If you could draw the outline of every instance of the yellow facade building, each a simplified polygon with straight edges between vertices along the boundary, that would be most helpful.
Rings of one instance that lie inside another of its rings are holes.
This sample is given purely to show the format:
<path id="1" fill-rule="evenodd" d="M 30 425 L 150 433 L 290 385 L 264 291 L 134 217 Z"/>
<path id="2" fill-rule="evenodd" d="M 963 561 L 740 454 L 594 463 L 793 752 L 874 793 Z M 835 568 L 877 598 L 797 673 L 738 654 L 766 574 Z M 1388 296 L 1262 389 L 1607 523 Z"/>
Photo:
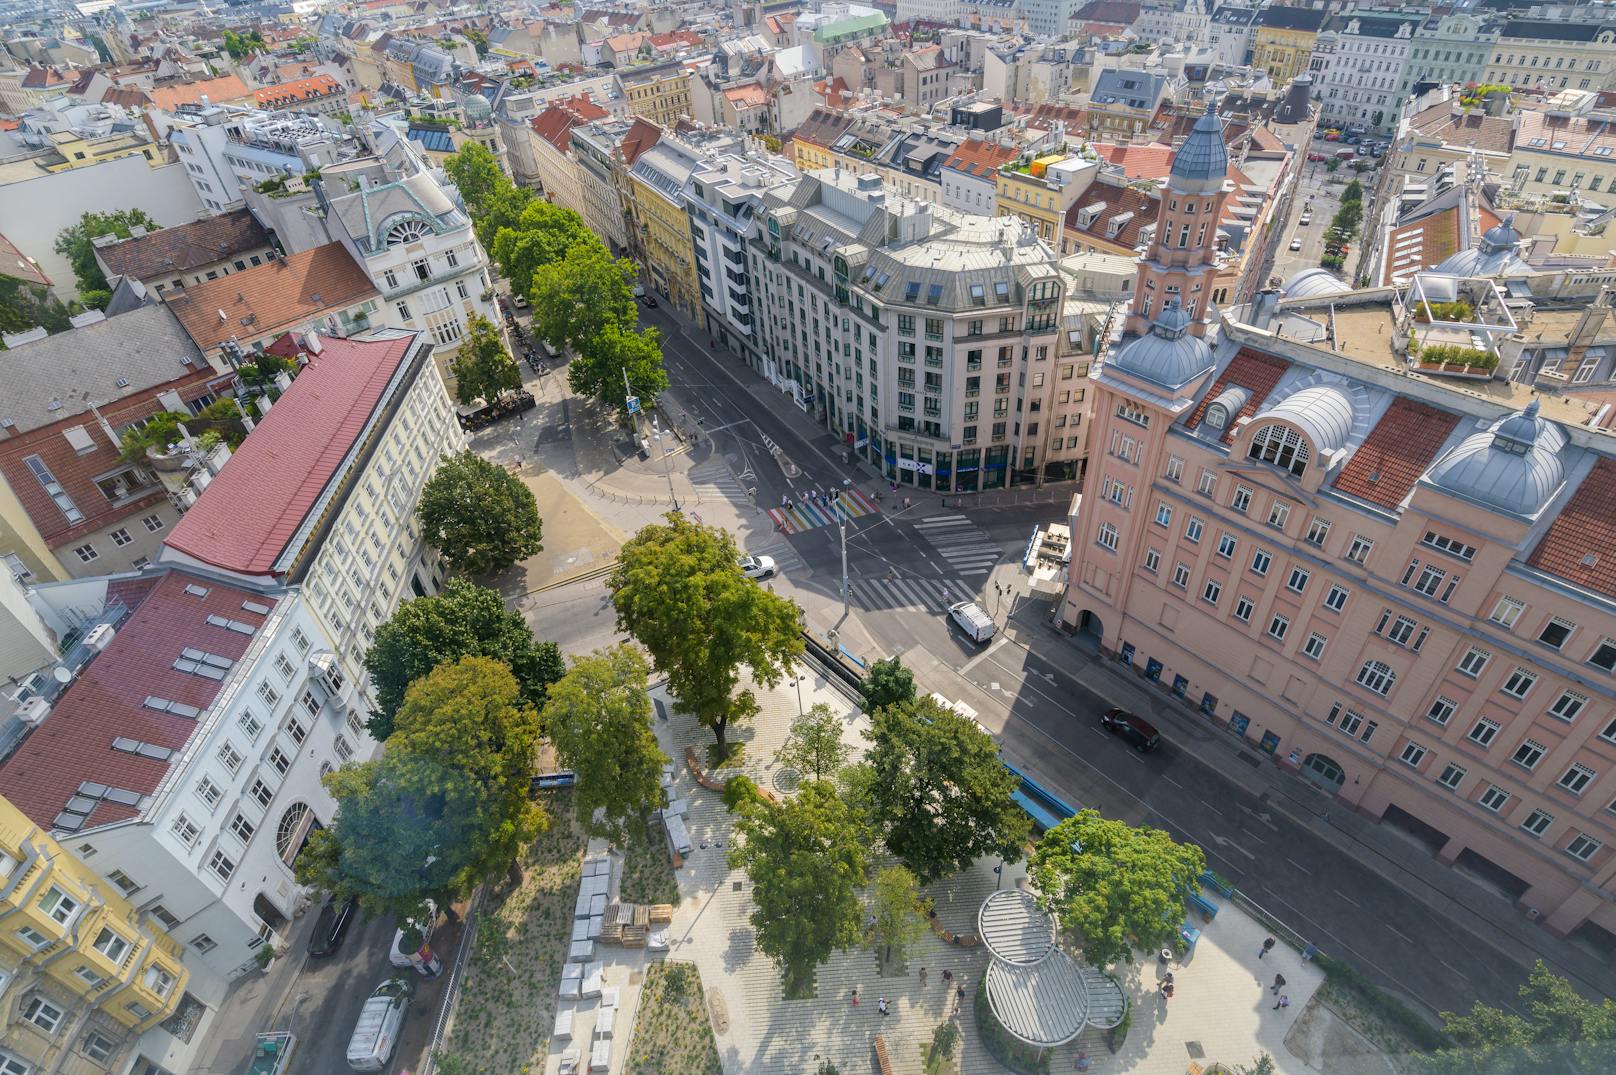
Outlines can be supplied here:
<path id="1" fill-rule="evenodd" d="M 90 1075 L 123 1070 L 135 1040 L 172 1014 L 179 1005 L 189 975 L 181 961 L 182 946 L 120 893 L 118 872 L 104 879 L 55 841 L 8 800 L 0 796 L 0 1074 L 52 1072 L 62 1075 Z"/>
<path id="2" fill-rule="evenodd" d="M 626 191 L 630 221 L 639 238 L 631 245 L 642 258 L 651 287 L 665 296 L 675 307 L 693 318 L 699 316 L 701 300 L 683 188 L 699 160 L 695 151 L 673 136 L 665 135 L 657 144 L 642 152 L 628 170 Z"/>
<path id="3" fill-rule="evenodd" d="M 1284 85 L 1307 69 L 1318 34 L 1328 16 L 1326 11 L 1298 7 L 1270 6 L 1259 15 L 1253 41 L 1251 65 L 1265 69 L 1276 84 Z"/>
<path id="4" fill-rule="evenodd" d="M 666 129 L 671 129 L 682 119 L 690 118 L 691 111 L 690 73 L 681 61 L 674 61 L 633 67 L 617 72 L 616 80 L 629 115 L 645 119 Z"/>
<path id="5" fill-rule="evenodd" d="M 1097 163 L 1060 151 L 1041 158 L 1022 157 L 999 168 L 996 177 L 996 216 L 1017 216 L 1031 223 L 1045 242 L 1058 249 L 1061 244 L 1065 217 L 1074 202 L 1089 185 L 1099 170 Z"/>

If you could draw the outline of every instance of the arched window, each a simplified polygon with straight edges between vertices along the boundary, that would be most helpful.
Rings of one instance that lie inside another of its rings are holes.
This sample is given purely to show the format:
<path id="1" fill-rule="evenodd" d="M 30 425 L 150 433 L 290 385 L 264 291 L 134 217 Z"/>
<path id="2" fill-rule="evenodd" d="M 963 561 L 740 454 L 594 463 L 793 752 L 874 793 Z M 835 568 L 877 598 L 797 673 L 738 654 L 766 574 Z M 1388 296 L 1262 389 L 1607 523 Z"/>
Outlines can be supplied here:
<path id="1" fill-rule="evenodd" d="M 1371 660 L 1362 666 L 1356 678 L 1358 684 L 1381 696 L 1388 694 L 1396 678 L 1396 673 L 1388 666 L 1382 662 Z"/>
<path id="2" fill-rule="evenodd" d="M 387 230 L 386 245 L 390 247 L 406 244 L 417 240 L 431 233 L 431 228 L 423 221 L 416 219 L 406 219 L 394 225 Z"/>
<path id="3" fill-rule="evenodd" d="M 1248 457 L 1270 463 L 1287 470 L 1299 477 L 1304 473 L 1309 459 L 1309 446 L 1294 429 L 1275 423 L 1259 429 L 1252 439 Z"/>
<path id="4" fill-rule="evenodd" d="M 283 862 L 290 864 L 300 850 L 312 826 L 316 824 L 311 810 L 305 803 L 297 802 L 287 808 L 281 818 L 276 831 L 276 854 Z"/>

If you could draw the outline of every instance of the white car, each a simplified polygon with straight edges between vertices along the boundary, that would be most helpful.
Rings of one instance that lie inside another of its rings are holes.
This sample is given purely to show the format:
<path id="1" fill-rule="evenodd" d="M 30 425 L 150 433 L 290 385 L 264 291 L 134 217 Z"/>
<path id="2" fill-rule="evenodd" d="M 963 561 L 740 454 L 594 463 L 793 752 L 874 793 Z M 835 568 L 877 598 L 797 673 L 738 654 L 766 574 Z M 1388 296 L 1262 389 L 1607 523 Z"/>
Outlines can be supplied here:
<path id="1" fill-rule="evenodd" d="M 1301 237 L 1294 237 L 1289 246 L 1289 250 L 1293 252 L 1302 250 L 1303 241 Z"/>
<path id="2" fill-rule="evenodd" d="M 739 565 L 745 576 L 752 579 L 766 579 L 774 577 L 777 572 L 777 564 L 773 558 L 766 556 L 744 556 L 739 561 Z"/>
<path id="3" fill-rule="evenodd" d="M 1301 226 L 1307 226 L 1311 224 L 1312 215 L 1310 210 L 1306 210 L 1301 214 L 1299 222 Z"/>

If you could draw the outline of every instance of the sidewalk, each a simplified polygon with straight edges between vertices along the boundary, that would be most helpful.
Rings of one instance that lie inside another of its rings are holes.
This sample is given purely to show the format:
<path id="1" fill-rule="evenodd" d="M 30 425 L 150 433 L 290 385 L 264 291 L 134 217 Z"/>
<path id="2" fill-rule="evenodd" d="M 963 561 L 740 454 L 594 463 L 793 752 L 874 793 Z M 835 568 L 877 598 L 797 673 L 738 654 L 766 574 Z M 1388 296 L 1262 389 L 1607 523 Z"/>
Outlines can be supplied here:
<path id="1" fill-rule="evenodd" d="M 1056 665 L 1078 683 L 1149 719 L 1169 738 L 1194 745 L 1195 755 L 1279 814 L 1331 844 L 1344 855 L 1454 922 L 1469 925 L 1478 938 L 1522 965 L 1521 981 L 1538 958 L 1604 996 L 1616 986 L 1610 965 L 1582 948 L 1556 937 L 1526 919 L 1512 901 L 1473 882 L 1390 829 L 1338 802 L 1300 777 L 1281 769 L 1274 758 L 1251 763 L 1265 757 L 1256 744 L 1227 730 L 1223 722 L 1199 713 L 1191 703 L 1174 697 L 1165 687 L 1155 687 L 1114 661 L 1102 658 L 1080 641 L 1053 628 L 1048 621 L 1052 606 L 1042 602 L 1023 602 L 1007 621 L 1005 635 L 1015 644 Z"/>

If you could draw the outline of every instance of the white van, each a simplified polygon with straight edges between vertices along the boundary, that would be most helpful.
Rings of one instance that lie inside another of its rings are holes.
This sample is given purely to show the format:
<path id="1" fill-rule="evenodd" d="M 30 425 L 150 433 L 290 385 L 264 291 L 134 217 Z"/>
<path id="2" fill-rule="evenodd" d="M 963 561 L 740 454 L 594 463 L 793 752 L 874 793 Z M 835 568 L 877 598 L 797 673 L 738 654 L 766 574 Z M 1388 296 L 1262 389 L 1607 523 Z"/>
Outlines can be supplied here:
<path id="1" fill-rule="evenodd" d="M 957 603 L 949 607 L 949 615 L 965 634 L 978 643 L 986 643 L 996 632 L 996 624 L 976 603 L 967 601 Z"/>
<path id="2" fill-rule="evenodd" d="M 420 970 L 419 949 L 404 950 L 405 929 L 401 926 L 395 933 L 388 959 L 393 966 L 401 968 L 415 967 Z M 427 913 L 424 921 L 416 921 L 411 923 L 421 935 L 421 948 L 426 948 L 435 928 L 437 917 L 437 909 L 434 901 L 426 900 Z"/>
<path id="3" fill-rule="evenodd" d="M 404 976 L 397 976 L 383 981 L 365 1002 L 349 1042 L 346 1056 L 350 1069 L 360 1072 L 381 1072 L 386 1068 L 397 1046 L 405 1013 L 415 988 L 413 981 Z"/>

